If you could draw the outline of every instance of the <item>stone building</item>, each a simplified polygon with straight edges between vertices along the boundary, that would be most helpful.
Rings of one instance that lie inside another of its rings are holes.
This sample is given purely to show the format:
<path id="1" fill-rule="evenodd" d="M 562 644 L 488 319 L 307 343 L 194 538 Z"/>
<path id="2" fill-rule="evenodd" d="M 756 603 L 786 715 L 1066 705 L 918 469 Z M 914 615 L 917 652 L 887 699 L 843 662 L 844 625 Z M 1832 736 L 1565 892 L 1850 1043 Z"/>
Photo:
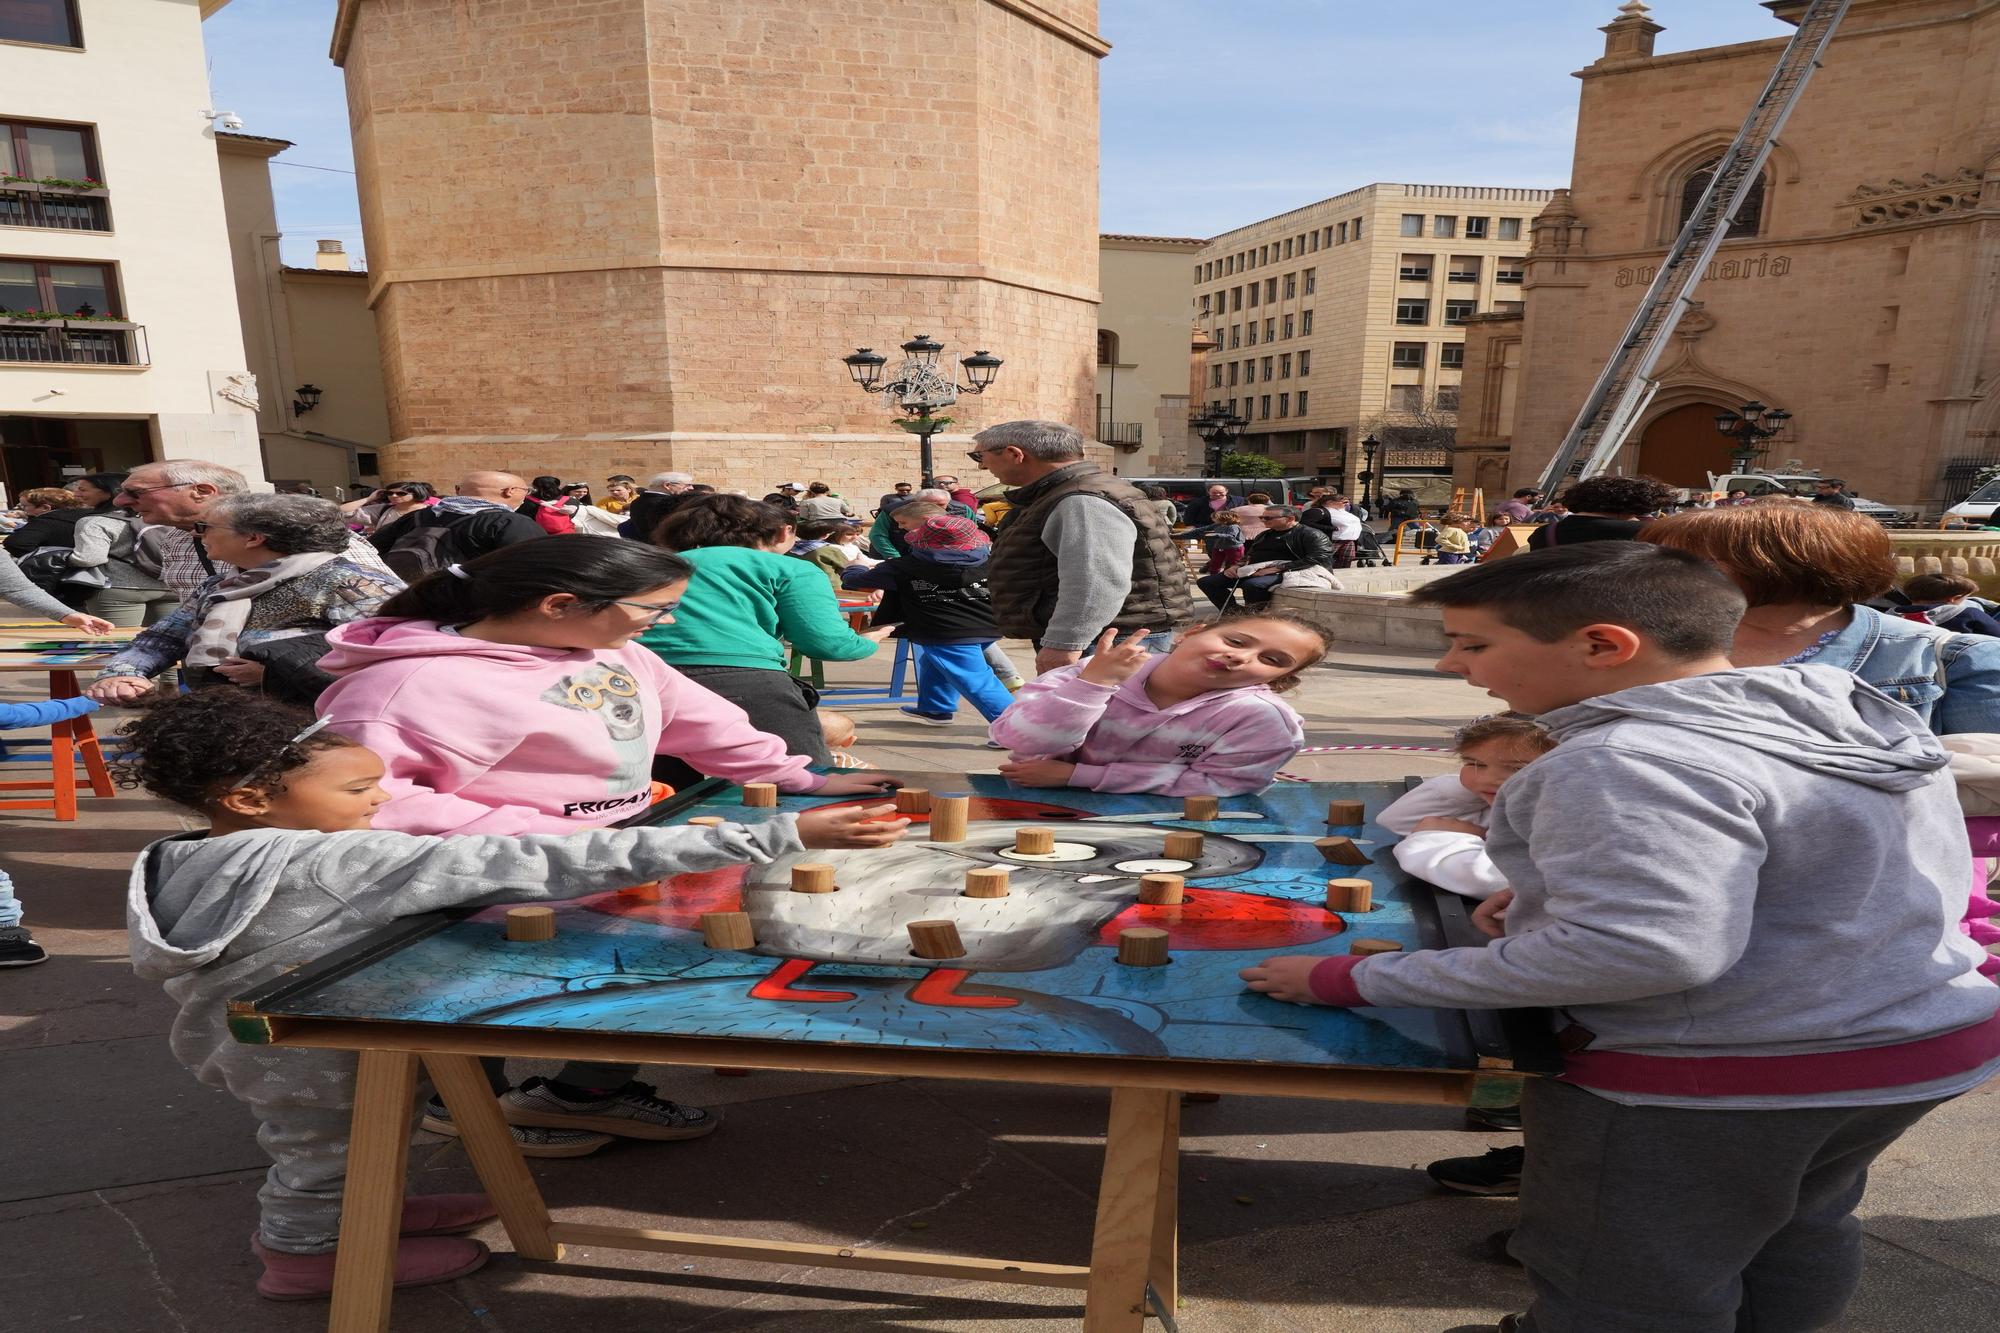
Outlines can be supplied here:
<path id="1" fill-rule="evenodd" d="M 1518 303 L 1531 221 L 1553 192 L 1509 187 L 1373 184 L 1218 235 L 1194 259 L 1195 316 L 1219 346 L 1208 355 L 1206 397 L 1249 419 L 1240 447 L 1270 453 L 1290 474 L 1335 476 L 1350 490 L 1364 462 L 1359 444 L 1371 431 L 1396 445 L 1384 461 L 1402 485 L 1430 477 L 1441 486 L 1450 466 L 1444 444 L 1457 410 L 1464 324 L 1475 316 Z"/>
<path id="2" fill-rule="evenodd" d="M 997 419 L 1047 416 L 1090 428 L 1097 293 L 1098 68 L 1095 0 L 987 0 L 885 5 L 876 0 L 561 0 L 468 6 L 457 0 L 340 0 L 331 55 L 345 70 L 392 435 L 384 472 L 441 478 L 475 465 L 594 478 L 675 468 L 759 494 L 778 478 L 820 476 L 868 495 L 917 471 L 912 438 L 888 428 L 886 403 L 857 391 L 838 358 L 862 344 L 886 351 L 919 331 L 939 336 L 955 358 L 985 347 L 1006 361 L 992 391 L 959 401 L 938 457 L 967 475 L 953 441 Z"/>
<path id="3" fill-rule="evenodd" d="M 1749 209 L 1719 252 L 1657 373 L 1661 386 L 1615 466 L 1692 486 L 1728 462 L 1715 415 L 1753 400 L 1794 414 L 1768 461 L 1798 458 L 1895 507 L 1931 509 L 1960 493 L 1975 464 L 2000 456 L 2000 7 L 1987 0 L 1856 0 L 1784 132 Z M 1572 182 L 1536 220 L 1520 313 L 1485 317 L 1469 325 L 1456 475 L 1489 494 L 1537 482 L 1718 158 L 1771 74 L 1787 37 L 1688 52 L 1656 53 L 1659 26 L 1636 4 L 1606 26 L 1605 56 L 1578 74 L 1582 84 Z M 1774 0 L 1774 19 L 1795 24 L 1805 3 Z"/>
<path id="4" fill-rule="evenodd" d="M 1200 238 L 1106 235 L 1099 237 L 1101 300 L 1097 338 L 1096 437 L 1110 446 L 1117 471 L 1130 476 L 1182 475 L 1199 471 L 1204 443 L 1190 428 L 1190 358 L 1200 356 L 1194 344 L 1209 342 L 1193 322 L 1189 262 L 1207 243 Z"/>

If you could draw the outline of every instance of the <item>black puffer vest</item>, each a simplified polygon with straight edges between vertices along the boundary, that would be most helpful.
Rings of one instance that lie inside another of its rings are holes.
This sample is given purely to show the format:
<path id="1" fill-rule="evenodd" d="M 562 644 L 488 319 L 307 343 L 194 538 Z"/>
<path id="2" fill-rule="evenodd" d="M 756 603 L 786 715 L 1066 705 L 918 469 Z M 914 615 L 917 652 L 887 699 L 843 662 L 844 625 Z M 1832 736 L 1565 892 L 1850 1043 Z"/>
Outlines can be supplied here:
<path id="1" fill-rule="evenodd" d="M 1058 503 L 1072 495 L 1085 494 L 1118 507 L 1137 527 L 1131 566 L 1131 587 L 1123 606 L 1110 625 L 1122 630 L 1172 628 L 1192 618 L 1187 566 L 1160 512 L 1140 491 L 1090 462 L 1080 462 L 1059 469 L 1023 487 L 1005 492 L 1013 508 L 1005 515 L 994 542 L 989 574 L 992 599 L 1001 632 L 1008 637 L 1040 640 L 1055 609 L 1062 577 L 1091 577 L 1091 570 L 1059 570 L 1055 553 L 1043 542 L 1042 533 Z"/>

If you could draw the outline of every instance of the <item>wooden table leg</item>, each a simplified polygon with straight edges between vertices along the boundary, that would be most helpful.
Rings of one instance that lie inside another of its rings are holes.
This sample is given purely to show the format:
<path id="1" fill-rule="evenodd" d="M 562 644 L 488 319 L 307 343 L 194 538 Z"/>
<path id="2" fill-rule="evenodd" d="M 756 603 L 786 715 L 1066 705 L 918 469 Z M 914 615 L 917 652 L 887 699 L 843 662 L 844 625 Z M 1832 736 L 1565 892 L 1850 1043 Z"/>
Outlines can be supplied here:
<path id="1" fill-rule="evenodd" d="M 1156 1236 L 1162 1204 L 1161 1185 L 1177 1147 L 1174 1133 L 1179 1092 L 1123 1088 L 1113 1089 L 1102 1180 L 1096 1215 L 1084 1325 L 1086 1333 L 1138 1333 L 1148 1314 L 1147 1291 L 1149 1278 L 1155 1279 L 1160 1257 Z"/>
<path id="2" fill-rule="evenodd" d="M 55 729 L 66 728 L 84 765 L 92 794 L 101 797 L 109 797 L 115 794 L 107 765 L 88 713 L 76 718 L 54 724 Z M 51 699 L 74 698 L 81 692 L 75 671 L 51 671 L 50 675 Z"/>
<path id="3" fill-rule="evenodd" d="M 496 1098 L 474 1056 L 436 1053 L 424 1055 L 424 1062 L 449 1112 L 485 1191 L 491 1198 L 518 1256 L 554 1262 L 562 1257 L 562 1248 L 549 1237 L 550 1220 L 544 1201 L 502 1117 Z"/>
<path id="4" fill-rule="evenodd" d="M 65 720 L 52 723 L 50 732 L 51 792 L 54 818 L 59 821 L 75 821 L 78 816 L 78 802 L 75 764 L 76 760 L 70 722 Z"/>
<path id="5" fill-rule="evenodd" d="M 1161 1310 L 1171 1317 L 1178 1306 L 1178 1228 L 1179 1134 L 1182 1109 L 1181 1097 L 1175 1095 L 1170 1098 L 1163 1148 L 1160 1158 L 1153 1227 L 1153 1245 L 1150 1275 L 1152 1289 Z"/>
<path id="6" fill-rule="evenodd" d="M 363 1050 L 359 1055 L 346 1184 L 328 1333 L 385 1333 L 389 1330 L 394 1271 L 402 1209 L 418 1062 L 414 1053 Z"/>

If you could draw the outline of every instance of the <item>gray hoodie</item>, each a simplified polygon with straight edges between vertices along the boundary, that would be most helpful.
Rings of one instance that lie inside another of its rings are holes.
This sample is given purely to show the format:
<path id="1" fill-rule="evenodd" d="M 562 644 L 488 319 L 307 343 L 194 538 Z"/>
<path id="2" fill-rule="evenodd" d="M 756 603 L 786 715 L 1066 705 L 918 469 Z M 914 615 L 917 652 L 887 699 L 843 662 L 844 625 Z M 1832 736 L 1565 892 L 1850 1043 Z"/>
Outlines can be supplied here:
<path id="1" fill-rule="evenodd" d="M 373 831 L 327 833 L 270 829 L 221 836 L 184 835 L 155 842 L 141 854 L 130 876 L 127 907 L 132 957 L 139 976 L 164 980 L 167 994 L 181 1006 L 169 1037 L 175 1054 L 203 1080 L 254 1104 L 321 1101 L 309 1078 L 275 1079 L 272 1070 L 293 1067 L 263 1048 L 240 1045 L 227 1034 L 225 1009 L 228 999 L 406 917 L 447 908 L 567 898 L 649 882 L 670 875 L 771 859 L 802 850 L 793 815 L 754 825 L 588 830 L 569 835 L 440 837 Z"/>
<path id="2" fill-rule="evenodd" d="M 1506 936 L 1487 947 L 1371 957 L 1351 977 L 1369 1003 L 1383 1006 L 1552 1007 L 1596 1036 L 1590 1050 L 1677 1057 L 1794 1055 L 1895 1046 L 1982 1023 L 2000 1006 L 2000 990 L 1975 972 L 1984 955 L 1958 929 L 1972 876 L 1967 840 L 1941 746 L 1912 713 L 1853 676 L 1830 667 L 1748 668 L 1623 690 L 1542 717 L 1562 743 L 1504 786 L 1494 806 L 1486 850 L 1519 895 L 1506 917 Z M 1829 1105 L 1889 1100 L 1878 1086 L 1866 1097 L 1848 1092 L 1760 1099 L 1759 1105 Z M 1619 1101 L 1688 1104 L 1684 1097 L 1616 1094 Z"/>

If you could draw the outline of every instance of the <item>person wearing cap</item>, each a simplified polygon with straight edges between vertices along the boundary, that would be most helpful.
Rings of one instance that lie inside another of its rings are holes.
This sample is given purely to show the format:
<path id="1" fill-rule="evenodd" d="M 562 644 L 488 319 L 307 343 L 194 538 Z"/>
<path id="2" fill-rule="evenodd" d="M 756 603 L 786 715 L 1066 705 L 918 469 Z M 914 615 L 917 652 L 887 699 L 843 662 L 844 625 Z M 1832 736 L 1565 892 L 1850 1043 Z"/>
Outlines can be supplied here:
<path id="1" fill-rule="evenodd" d="M 805 483 L 797 481 L 787 481 L 779 484 L 775 490 L 764 497 L 762 502 L 776 506 L 782 510 L 790 517 L 796 520 L 799 514 L 799 501 L 806 488 Z"/>
<path id="2" fill-rule="evenodd" d="M 962 696 L 990 723 L 1014 701 L 989 664 L 985 650 L 1001 637 L 986 582 L 991 542 L 975 522 L 957 515 L 935 515 L 901 534 L 906 552 L 870 567 L 852 566 L 842 573 L 843 586 L 852 589 L 881 589 L 884 598 L 874 617 L 876 625 L 898 623 L 897 635 L 916 646 L 918 693 L 915 705 L 899 710 L 915 721 L 934 726 L 951 726 Z"/>

